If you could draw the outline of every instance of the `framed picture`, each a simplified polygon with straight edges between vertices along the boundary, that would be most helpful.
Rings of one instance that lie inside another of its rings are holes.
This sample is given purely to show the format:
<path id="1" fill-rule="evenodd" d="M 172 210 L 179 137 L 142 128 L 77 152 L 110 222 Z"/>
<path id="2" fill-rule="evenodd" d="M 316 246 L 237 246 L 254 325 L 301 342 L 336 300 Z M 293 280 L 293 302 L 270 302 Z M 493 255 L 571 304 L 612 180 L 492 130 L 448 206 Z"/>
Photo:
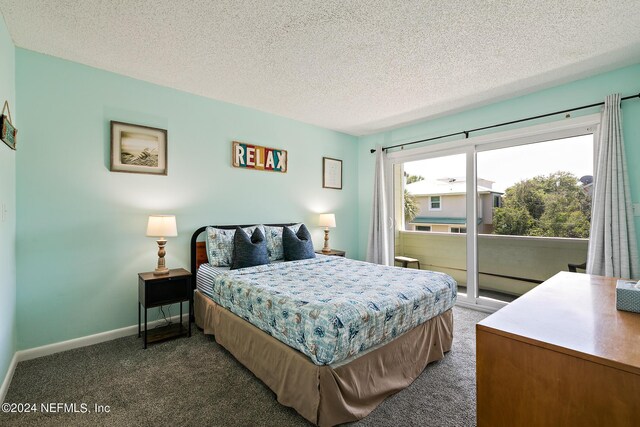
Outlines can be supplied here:
<path id="1" fill-rule="evenodd" d="M 325 157 L 323 157 L 323 188 L 342 189 L 342 160 Z"/>
<path id="2" fill-rule="evenodd" d="M 0 139 L 9 147 L 13 150 L 16 150 L 16 145 L 17 129 L 13 126 L 8 101 L 5 101 L 2 111 L 0 115 Z"/>
<path id="3" fill-rule="evenodd" d="M 167 131 L 163 129 L 111 121 L 111 155 L 110 170 L 114 172 L 122 172 L 167 175 Z"/>

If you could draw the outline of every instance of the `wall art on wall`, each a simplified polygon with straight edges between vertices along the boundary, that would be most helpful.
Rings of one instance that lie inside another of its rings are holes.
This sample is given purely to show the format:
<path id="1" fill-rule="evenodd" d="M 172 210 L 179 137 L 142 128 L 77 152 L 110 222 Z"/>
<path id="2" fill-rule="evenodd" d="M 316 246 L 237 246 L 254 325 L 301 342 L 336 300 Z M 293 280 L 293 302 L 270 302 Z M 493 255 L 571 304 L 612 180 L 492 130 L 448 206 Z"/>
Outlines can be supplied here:
<path id="1" fill-rule="evenodd" d="M 342 160 L 325 157 L 323 157 L 323 188 L 342 189 Z"/>
<path id="2" fill-rule="evenodd" d="M 114 172 L 122 172 L 167 175 L 167 130 L 113 121 L 111 121 L 111 155 L 110 170 Z"/>
<path id="3" fill-rule="evenodd" d="M 265 147 L 234 141 L 232 143 L 232 165 L 235 167 L 285 173 L 287 172 L 287 162 L 288 158 L 286 150 Z"/>
<path id="4" fill-rule="evenodd" d="M 16 144 L 17 130 L 13 125 L 10 111 L 8 101 L 5 101 L 0 118 L 0 139 L 8 146 L 12 149 L 16 151 Z"/>

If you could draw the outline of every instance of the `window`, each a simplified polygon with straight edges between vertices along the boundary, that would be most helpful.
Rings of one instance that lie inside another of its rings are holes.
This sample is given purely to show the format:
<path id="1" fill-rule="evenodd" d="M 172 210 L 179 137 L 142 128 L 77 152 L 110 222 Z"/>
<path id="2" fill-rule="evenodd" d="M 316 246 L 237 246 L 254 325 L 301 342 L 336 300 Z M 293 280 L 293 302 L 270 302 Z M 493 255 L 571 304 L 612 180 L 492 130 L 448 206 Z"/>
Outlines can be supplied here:
<path id="1" fill-rule="evenodd" d="M 591 188 L 587 183 L 592 182 L 593 172 L 593 153 L 594 147 L 592 135 L 581 135 L 573 137 L 536 142 L 523 145 L 509 146 L 480 151 L 477 155 L 477 176 L 491 180 L 492 189 L 504 195 L 493 193 L 493 208 L 503 208 L 492 213 L 483 211 L 483 227 L 479 227 L 479 234 L 512 235 L 527 237 L 570 238 L 589 238 L 591 212 Z M 561 253 L 566 257 L 571 257 L 570 253 Z"/>
<path id="2" fill-rule="evenodd" d="M 393 236 L 396 255 L 403 255 L 406 249 L 414 255 L 432 259 L 430 269 L 452 275 L 458 283 L 459 290 L 458 303 L 498 308 L 534 288 L 542 281 L 567 268 L 568 263 L 581 262 L 585 259 L 573 260 L 575 248 L 587 253 L 589 235 L 593 168 L 593 153 L 596 148 L 600 115 L 594 114 L 437 144 L 388 153 L 395 175 L 387 174 L 387 186 L 393 186 L 394 216 L 397 228 Z M 414 197 L 414 210 L 403 209 L 403 191 Z M 429 226 L 432 232 L 404 232 Z M 409 181 L 402 172 L 418 177 Z"/>
<path id="3" fill-rule="evenodd" d="M 452 155 L 438 155 L 431 157 L 394 163 L 392 181 L 387 183 L 392 185 L 394 190 L 392 194 L 394 218 L 396 228 L 393 233 L 394 243 L 391 247 L 395 256 L 405 256 L 412 257 L 417 253 L 422 258 L 430 260 L 429 270 L 450 274 L 458 284 L 458 302 L 464 298 L 467 274 L 464 268 L 466 264 L 466 234 L 449 234 L 449 226 L 465 226 L 466 210 L 466 154 L 454 154 Z"/>
<path id="4" fill-rule="evenodd" d="M 430 196 L 430 199 L 429 210 L 436 211 L 442 210 L 441 209 L 441 196 Z"/>
<path id="5" fill-rule="evenodd" d="M 477 176 L 493 181 L 491 189 L 503 194 L 493 194 L 493 209 L 482 213 L 482 222 L 478 227 L 477 251 L 479 255 L 478 268 L 479 297 L 509 301 L 529 291 L 540 281 L 544 280 L 565 269 L 576 255 L 567 245 L 571 242 L 571 248 L 579 248 L 585 255 L 587 251 L 591 214 L 591 195 L 588 183 L 592 182 L 594 141 L 592 133 L 565 138 L 551 139 L 519 145 L 491 147 L 477 152 Z M 517 268 L 510 267 L 517 259 Z M 536 246 L 544 241 L 544 247 Z M 578 256 L 578 262 L 585 261 Z M 512 276 L 508 281 L 504 276 Z"/>

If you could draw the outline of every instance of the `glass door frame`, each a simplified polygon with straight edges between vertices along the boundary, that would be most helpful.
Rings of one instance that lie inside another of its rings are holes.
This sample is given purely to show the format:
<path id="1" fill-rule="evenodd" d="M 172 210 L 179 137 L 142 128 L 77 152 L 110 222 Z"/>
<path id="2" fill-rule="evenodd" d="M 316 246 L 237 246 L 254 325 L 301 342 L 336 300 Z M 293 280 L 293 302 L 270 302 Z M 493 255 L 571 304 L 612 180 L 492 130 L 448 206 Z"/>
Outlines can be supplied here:
<path id="1" fill-rule="evenodd" d="M 465 146 L 450 148 L 439 149 L 434 145 L 432 149 L 419 152 L 417 151 L 421 149 L 409 150 L 404 150 L 388 154 L 388 169 L 392 171 L 396 165 L 414 161 L 424 160 L 456 155 L 465 155 L 466 183 L 466 211 L 467 223 L 469 216 L 469 209 L 477 209 L 477 204 L 473 197 L 468 197 L 470 185 L 473 190 L 476 178 L 469 175 L 469 157 L 475 157 L 472 146 Z M 458 294 L 457 303 L 461 305 L 473 305 L 476 298 L 473 290 L 474 276 L 476 270 L 469 272 L 469 253 L 470 241 L 473 241 L 472 245 L 476 243 L 471 233 L 477 229 L 474 223 L 471 232 L 468 223 L 466 236 L 467 294 Z M 403 222 L 404 218 L 396 218 L 393 204 L 397 197 L 393 192 L 394 188 L 393 183 L 393 172 L 387 176 L 387 188 L 390 189 L 388 200 L 388 211 L 392 215 L 391 222 L 394 228 L 393 232 L 389 233 L 391 239 L 395 239 L 395 228 L 400 226 Z M 394 260 L 395 241 L 392 240 L 390 244 L 390 259 Z M 404 179 L 400 191 L 404 193 Z"/>
<path id="2" fill-rule="evenodd" d="M 506 302 L 480 297 L 479 292 L 477 228 L 478 215 L 477 208 L 477 153 L 480 152 L 588 134 L 594 134 L 594 153 L 597 153 L 599 128 L 601 119 L 600 113 L 556 121 L 458 140 L 438 143 L 410 149 L 402 149 L 386 153 L 385 179 L 387 192 L 387 205 L 393 229 L 390 233 L 390 260 L 394 259 L 395 241 L 395 230 L 398 225 L 393 204 L 396 199 L 394 192 L 393 173 L 395 165 L 408 162 L 462 154 L 466 155 L 466 222 L 467 226 L 466 241 L 467 295 L 458 294 L 457 304 L 485 311 L 495 311 L 505 306 Z M 393 144 L 400 144 L 404 141 L 393 141 Z M 405 191 L 403 182 L 401 191 Z"/>

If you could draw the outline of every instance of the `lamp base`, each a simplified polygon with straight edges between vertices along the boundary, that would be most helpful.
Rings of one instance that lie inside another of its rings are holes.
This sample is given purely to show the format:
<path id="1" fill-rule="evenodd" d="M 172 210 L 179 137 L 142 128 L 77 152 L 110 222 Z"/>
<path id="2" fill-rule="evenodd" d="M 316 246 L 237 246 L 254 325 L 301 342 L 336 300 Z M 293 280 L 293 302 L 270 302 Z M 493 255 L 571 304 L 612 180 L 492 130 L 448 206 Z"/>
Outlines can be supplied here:
<path id="1" fill-rule="evenodd" d="M 329 228 L 327 227 L 325 227 L 324 234 L 325 232 L 324 241 L 324 246 L 321 252 L 326 254 L 331 252 L 331 250 L 329 246 Z"/>
<path id="2" fill-rule="evenodd" d="M 156 268 L 154 272 L 152 273 L 156 276 L 166 275 L 170 273 L 170 269 L 166 268 L 160 269 Z"/>
<path id="3" fill-rule="evenodd" d="M 159 250 L 158 251 L 158 261 L 157 266 L 154 272 L 154 275 L 159 276 L 169 274 L 170 270 L 166 266 L 164 257 L 166 253 L 165 247 L 167 242 L 164 238 L 160 238 L 157 242 Z"/>

